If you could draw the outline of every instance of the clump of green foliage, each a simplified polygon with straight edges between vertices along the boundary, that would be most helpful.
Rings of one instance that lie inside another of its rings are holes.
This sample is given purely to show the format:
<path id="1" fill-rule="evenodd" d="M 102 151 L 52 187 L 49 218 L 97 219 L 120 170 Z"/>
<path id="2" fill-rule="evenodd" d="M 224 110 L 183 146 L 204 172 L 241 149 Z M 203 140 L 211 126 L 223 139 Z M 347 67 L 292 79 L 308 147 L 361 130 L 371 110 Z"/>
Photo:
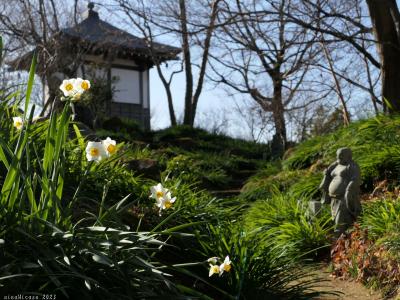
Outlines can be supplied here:
<path id="1" fill-rule="evenodd" d="M 363 213 L 360 222 L 362 228 L 368 229 L 369 236 L 375 239 L 386 239 L 388 235 L 400 231 L 400 201 L 398 198 L 385 197 L 372 201 L 366 202 L 363 206 Z"/>
<path id="2" fill-rule="evenodd" d="M 243 190 L 247 199 L 254 200 L 268 192 L 274 186 L 278 186 L 280 190 L 306 196 L 310 198 L 318 197 L 318 182 L 322 177 L 322 171 L 331 163 L 336 160 L 336 149 L 343 147 L 351 147 L 353 154 L 353 159 L 360 165 L 362 180 L 362 190 L 371 190 L 375 181 L 385 179 L 394 180 L 399 179 L 400 153 L 398 140 L 400 136 L 400 116 L 383 116 L 355 122 L 346 127 L 329 134 L 312 138 L 288 150 L 281 164 L 281 169 L 270 165 L 253 177 L 249 179 Z"/>
<path id="3" fill-rule="evenodd" d="M 310 268 L 304 267 L 299 268 L 297 261 L 290 256 L 286 255 L 287 252 L 277 248 L 274 244 L 265 243 L 260 247 L 260 240 L 255 238 L 254 234 L 240 229 L 242 225 L 228 222 L 223 222 L 216 225 L 207 225 L 207 238 L 199 239 L 200 244 L 196 251 L 204 256 L 209 257 L 215 256 L 222 259 L 228 255 L 232 262 L 232 267 L 231 274 L 224 274 L 219 278 L 215 277 L 212 281 L 213 285 L 216 286 L 214 297 L 217 298 L 248 299 L 308 299 L 330 293 L 315 292 L 315 288 L 321 284 L 320 280 L 316 277 L 311 276 L 304 282 L 304 276 L 310 276 L 311 272 Z M 284 264 L 287 268 L 281 268 Z"/>
<path id="4" fill-rule="evenodd" d="M 353 152 L 353 159 L 360 165 L 363 181 L 366 188 L 371 187 L 374 180 L 382 179 L 383 177 L 396 178 L 399 174 L 397 166 L 400 164 L 400 154 L 398 140 L 400 133 L 400 116 L 387 116 L 383 115 L 378 117 L 355 122 L 346 128 L 343 128 L 330 134 L 311 139 L 297 146 L 287 157 L 283 162 L 283 169 L 288 170 L 305 169 L 310 167 L 319 160 L 319 164 L 320 168 L 327 165 L 335 160 L 336 150 L 341 147 L 350 147 Z"/>
<path id="5" fill-rule="evenodd" d="M 136 121 L 129 119 L 122 118 L 116 117 L 108 117 L 110 118 L 105 118 L 101 121 L 101 125 L 97 128 L 96 133 L 97 136 L 105 138 L 111 135 L 117 138 L 121 141 L 145 140 L 149 136 L 140 126 Z"/>
<path id="6" fill-rule="evenodd" d="M 254 177 L 250 178 L 242 190 L 240 197 L 248 201 L 253 201 L 270 197 L 276 189 L 282 192 L 286 192 L 298 198 L 305 198 L 310 199 L 317 198 L 319 195 L 318 187 L 322 178 L 322 173 L 315 172 L 308 170 L 298 170 L 278 172 L 277 174 L 271 175 L 270 171 L 267 168 L 267 171 L 262 171 L 257 174 Z M 276 167 L 272 170 L 276 171 Z"/>
<path id="7" fill-rule="evenodd" d="M 35 139 L 35 126 L 32 122 L 34 106 L 28 115 L 29 101 L 33 83 L 36 60 L 32 62 L 25 99 L 25 112 L 22 116 L 23 128 L 12 129 L 12 118 L 2 118 L 2 133 L 6 127 L 10 133 L 9 139 L 0 144 L 0 160 L 3 167 L 0 201 L 1 205 L 0 218 L 0 289 L 1 293 L 23 293 L 56 294 L 66 298 L 77 297 L 93 297 L 126 299 L 167 295 L 171 296 L 179 294 L 179 290 L 158 270 L 157 262 L 150 259 L 157 250 L 153 248 L 154 243 L 165 244 L 156 233 L 130 231 L 115 217 L 127 204 L 127 197 L 106 208 L 104 202 L 107 191 L 107 185 L 102 187 L 102 192 L 91 196 L 96 205 L 96 213 L 92 212 L 78 220 L 73 220 L 74 206 L 80 200 L 78 196 L 81 186 L 77 186 L 72 196 L 65 199 L 65 194 L 67 149 L 66 145 L 70 126 L 70 107 L 68 102 L 60 114 L 53 111 L 46 125 L 44 139 Z M 87 173 L 92 171 L 93 164 L 87 163 Z M 4 116 L 7 110 L 0 110 L 0 115 Z"/>
<path id="8" fill-rule="evenodd" d="M 261 199 L 253 203 L 247 212 L 244 217 L 244 225 L 248 232 L 252 232 L 261 245 L 266 245 L 270 244 L 284 252 L 293 259 L 300 257 L 316 257 L 326 252 L 330 244 L 328 239 L 331 235 L 333 227 L 329 210 L 325 208 L 316 216 L 310 214 L 307 198 L 300 198 L 292 194 L 279 192 L 276 189 L 269 197 Z"/>

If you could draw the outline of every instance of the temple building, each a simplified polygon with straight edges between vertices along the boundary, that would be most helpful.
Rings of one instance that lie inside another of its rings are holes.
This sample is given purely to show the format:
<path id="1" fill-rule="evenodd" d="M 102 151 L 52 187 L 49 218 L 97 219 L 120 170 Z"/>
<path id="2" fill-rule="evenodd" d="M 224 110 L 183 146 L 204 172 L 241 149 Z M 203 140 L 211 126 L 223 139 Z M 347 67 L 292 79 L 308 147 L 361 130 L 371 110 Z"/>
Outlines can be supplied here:
<path id="1" fill-rule="evenodd" d="M 58 87 L 62 80 L 66 78 L 80 77 L 91 80 L 100 81 L 108 87 L 110 92 L 105 98 L 102 108 L 102 114 L 108 117 L 116 117 L 134 119 L 143 129 L 150 129 L 150 107 L 149 74 L 150 68 L 168 60 L 175 60 L 182 49 L 158 43 L 148 43 L 145 39 L 137 37 L 102 20 L 99 15 L 94 9 L 94 3 L 89 3 L 86 19 L 72 27 L 63 29 L 54 35 L 44 51 L 38 46 L 38 62 L 36 71 L 42 80 L 43 86 L 43 95 L 44 107 L 50 107 L 46 103 L 53 100 L 58 93 Z M 33 52 L 32 51 L 9 63 L 14 70 L 28 70 Z M 95 118 L 96 109 L 91 111 L 83 110 L 83 114 L 92 114 L 80 117 L 83 121 Z"/>

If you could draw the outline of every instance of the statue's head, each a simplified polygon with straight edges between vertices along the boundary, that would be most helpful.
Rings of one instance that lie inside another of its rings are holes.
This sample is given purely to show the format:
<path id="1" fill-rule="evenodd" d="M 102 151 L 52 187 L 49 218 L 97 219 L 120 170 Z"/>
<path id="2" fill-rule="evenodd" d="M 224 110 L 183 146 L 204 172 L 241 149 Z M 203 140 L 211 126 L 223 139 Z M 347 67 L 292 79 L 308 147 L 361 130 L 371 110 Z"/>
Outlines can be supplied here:
<path id="1" fill-rule="evenodd" d="M 344 148 L 339 148 L 337 151 L 337 159 L 340 164 L 345 165 L 349 164 L 352 160 L 352 152 L 350 148 L 346 148 L 346 147 Z"/>

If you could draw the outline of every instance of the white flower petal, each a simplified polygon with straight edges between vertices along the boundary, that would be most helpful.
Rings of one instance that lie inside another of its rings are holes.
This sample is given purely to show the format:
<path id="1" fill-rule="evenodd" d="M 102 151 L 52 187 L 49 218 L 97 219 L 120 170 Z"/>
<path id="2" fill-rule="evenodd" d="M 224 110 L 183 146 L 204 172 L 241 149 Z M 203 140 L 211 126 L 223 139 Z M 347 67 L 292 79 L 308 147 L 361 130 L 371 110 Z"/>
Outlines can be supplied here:
<path id="1" fill-rule="evenodd" d="M 77 92 L 82 93 L 90 89 L 90 81 L 82 79 L 83 78 L 76 78 L 76 80 L 74 82 L 74 87 Z"/>
<path id="2" fill-rule="evenodd" d="M 90 161 L 97 161 L 97 162 L 101 160 L 107 156 L 103 144 L 100 142 L 95 142 L 89 141 L 86 148 L 86 156 L 89 162 Z"/>
<path id="3" fill-rule="evenodd" d="M 209 273 L 209 277 L 210 277 L 214 274 L 218 274 L 219 272 L 219 267 L 216 265 L 210 265 Z"/>
<path id="4" fill-rule="evenodd" d="M 22 129 L 23 125 L 23 121 L 21 117 L 13 117 L 13 122 L 14 128 L 15 126 L 17 130 L 18 130 Z"/>
<path id="5" fill-rule="evenodd" d="M 110 137 L 106 137 L 108 138 L 104 140 L 102 140 L 102 144 L 103 144 L 107 154 L 109 156 L 115 153 L 116 149 L 116 141 L 111 139 Z"/>
<path id="6" fill-rule="evenodd" d="M 65 79 L 60 86 L 60 88 L 64 94 L 65 97 L 69 97 L 74 95 L 76 93 L 75 86 L 75 79 Z"/>
<path id="7" fill-rule="evenodd" d="M 225 264 L 230 264 L 231 262 L 229 258 L 229 256 L 226 256 L 225 260 L 224 261 Z"/>

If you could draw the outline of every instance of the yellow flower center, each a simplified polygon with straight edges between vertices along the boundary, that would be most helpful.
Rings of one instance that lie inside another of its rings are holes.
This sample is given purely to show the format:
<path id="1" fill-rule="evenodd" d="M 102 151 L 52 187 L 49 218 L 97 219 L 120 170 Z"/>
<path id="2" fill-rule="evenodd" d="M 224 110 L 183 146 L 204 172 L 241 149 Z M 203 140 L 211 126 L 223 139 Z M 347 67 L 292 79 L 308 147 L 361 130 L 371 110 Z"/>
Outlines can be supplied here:
<path id="1" fill-rule="evenodd" d="M 223 267 L 224 271 L 229 272 L 231 269 L 231 265 L 229 264 L 224 264 L 224 269 Z"/>
<path id="2" fill-rule="evenodd" d="M 165 194 L 161 191 L 157 191 L 156 193 L 156 197 L 159 198 L 163 197 L 164 195 Z"/>
<path id="3" fill-rule="evenodd" d="M 211 267 L 212 272 L 215 273 L 219 273 L 219 269 L 218 265 L 215 265 Z"/>
<path id="4" fill-rule="evenodd" d="M 114 154 L 116 151 L 116 146 L 111 144 L 109 146 L 108 144 L 107 150 L 110 154 Z"/>
<path id="5" fill-rule="evenodd" d="M 91 148 L 90 151 L 90 155 L 93 156 L 99 156 L 99 149 L 95 148 Z"/>
<path id="6" fill-rule="evenodd" d="M 81 88 L 84 90 L 88 90 L 89 89 L 89 85 L 87 81 L 83 81 L 81 84 Z"/>
<path id="7" fill-rule="evenodd" d="M 16 121 L 15 123 L 15 127 L 18 128 L 22 127 L 23 123 L 19 121 Z"/>
<path id="8" fill-rule="evenodd" d="M 73 90 L 73 85 L 71 83 L 67 83 L 69 84 L 66 84 L 65 89 L 66 91 L 70 91 Z"/>
<path id="9" fill-rule="evenodd" d="M 166 209 L 168 209 L 172 207 L 172 203 L 170 201 L 166 201 L 165 204 L 164 203 Z"/>

